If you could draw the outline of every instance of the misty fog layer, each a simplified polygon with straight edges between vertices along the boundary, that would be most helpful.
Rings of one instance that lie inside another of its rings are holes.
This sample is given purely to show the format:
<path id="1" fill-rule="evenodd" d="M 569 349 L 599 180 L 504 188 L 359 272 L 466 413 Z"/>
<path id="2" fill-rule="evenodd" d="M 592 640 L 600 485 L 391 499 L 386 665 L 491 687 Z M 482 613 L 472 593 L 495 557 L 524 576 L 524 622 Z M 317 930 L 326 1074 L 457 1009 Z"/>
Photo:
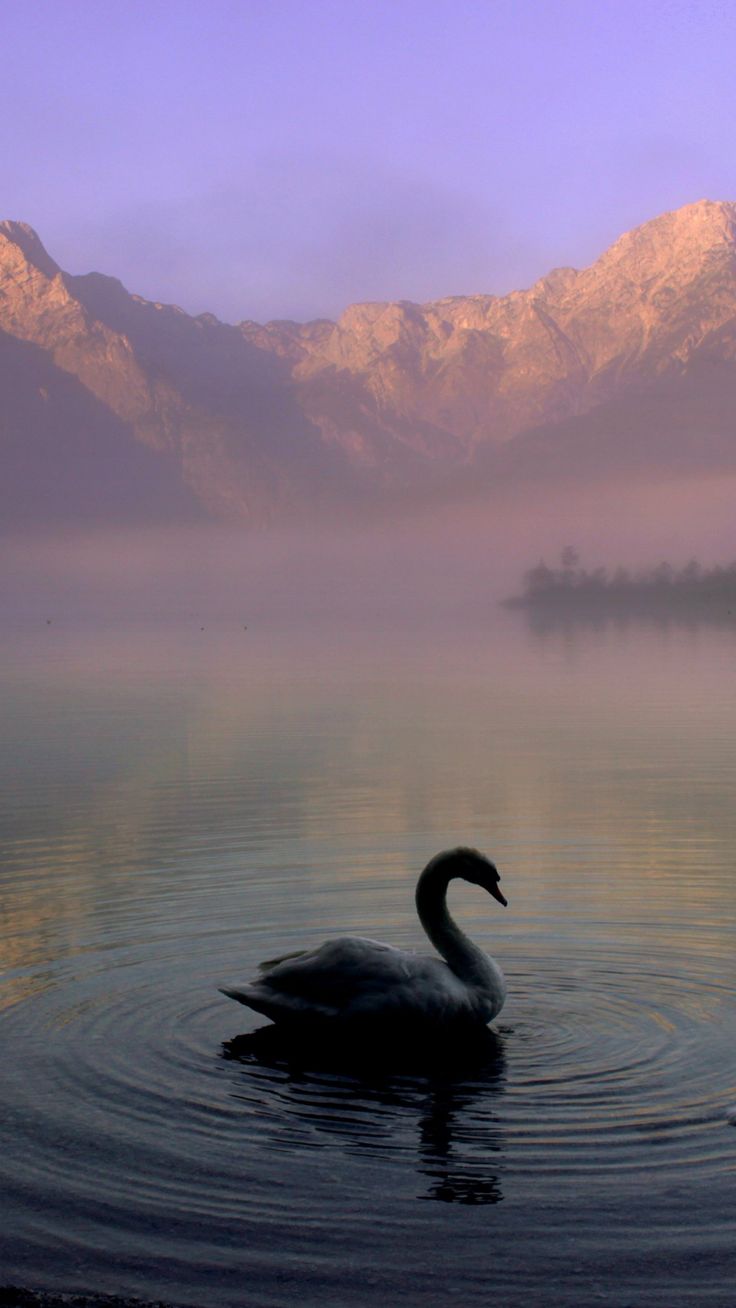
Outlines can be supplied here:
<path id="1" fill-rule="evenodd" d="M 79 531 L 60 534 L 19 534 L 3 539 L 0 569 L 0 593 L 6 614 L 27 612 L 47 617 L 138 615 L 144 617 L 218 617 L 237 622 L 259 621 L 283 625 L 335 618 L 358 624 L 389 620 L 482 618 L 498 600 L 518 589 L 523 572 L 542 558 L 554 563 L 563 548 L 573 544 L 585 566 L 650 566 L 664 560 L 680 566 L 695 555 L 706 565 L 736 558 L 736 527 L 732 511 L 736 479 L 720 477 L 689 483 L 671 482 L 632 489 L 614 485 L 605 490 L 551 494 L 540 489 L 522 499 L 444 508 L 401 523 L 377 523 L 352 529 L 323 522 L 319 528 L 256 532 L 206 526 L 187 528 Z"/>

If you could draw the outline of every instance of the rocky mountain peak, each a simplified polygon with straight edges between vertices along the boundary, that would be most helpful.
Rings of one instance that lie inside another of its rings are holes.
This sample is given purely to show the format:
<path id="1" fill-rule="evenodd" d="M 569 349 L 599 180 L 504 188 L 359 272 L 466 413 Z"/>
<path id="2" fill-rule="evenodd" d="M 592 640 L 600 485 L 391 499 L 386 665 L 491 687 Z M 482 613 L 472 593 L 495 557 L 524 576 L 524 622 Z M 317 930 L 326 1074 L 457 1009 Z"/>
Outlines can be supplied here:
<path id="1" fill-rule="evenodd" d="M 60 271 L 59 267 L 47 252 L 35 230 L 28 223 L 6 219 L 0 222 L 0 238 L 15 246 L 20 250 L 26 261 L 47 277 L 52 278 Z"/>
<path id="2" fill-rule="evenodd" d="M 645 290 L 647 278 L 673 273 L 680 281 L 694 276 L 707 258 L 714 254 L 733 255 L 736 248 L 736 203 L 701 200 L 657 217 L 622 235 L 587 272 L 597 270 L 602 276 L 615 269 L 626 274 Z"/>

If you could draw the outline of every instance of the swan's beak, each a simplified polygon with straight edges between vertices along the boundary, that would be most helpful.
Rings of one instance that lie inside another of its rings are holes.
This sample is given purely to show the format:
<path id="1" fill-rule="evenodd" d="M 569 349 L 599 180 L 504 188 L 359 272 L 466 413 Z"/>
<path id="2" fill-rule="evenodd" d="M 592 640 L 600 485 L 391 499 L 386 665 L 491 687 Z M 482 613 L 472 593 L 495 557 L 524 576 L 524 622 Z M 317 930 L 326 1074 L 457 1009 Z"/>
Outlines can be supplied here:
<path id="1" fill-rule="evenodd" d="M 488 887 L 490 894 L 500 903 L 504 906 L 507 906 L 507 900 L 501 891 L 499 886 L 494 883 L 493 885 Z"/>

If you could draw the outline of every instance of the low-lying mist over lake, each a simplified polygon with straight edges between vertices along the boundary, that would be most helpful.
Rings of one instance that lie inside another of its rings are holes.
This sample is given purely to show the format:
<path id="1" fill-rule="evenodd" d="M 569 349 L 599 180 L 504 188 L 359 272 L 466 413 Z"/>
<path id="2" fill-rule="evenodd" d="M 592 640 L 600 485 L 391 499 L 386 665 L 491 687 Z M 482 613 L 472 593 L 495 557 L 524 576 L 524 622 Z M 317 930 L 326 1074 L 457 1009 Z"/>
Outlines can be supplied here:
<path id="1" fill-rule="evenodd" d="M 351 527 L 327 520 L 307 526 L 254 531 L 214 526 L 77 530 L 14 533 L 3 540 L 0 586 L 7 617 L 25 613 L 54 618 L 175 617 L 195 621 L 198 616 L 281 626 L 331 618 L 362 626 L 371 622 L 458 619 L 485 620 L 496 601 L 518 590 L 523 572 L 544 557 L 552 563 L 572 543 L 587 566 L 653 566 L 663 560 L 682 566 L 695 555 L 706 565 L 736 558 L 736 530 L 732 509 L 736 482 L 722 477 L 630 487 L 613 484 L 607 490 L 584 487 L 553 494 L 542 488 L 521 498 L 468 501 Z"/>

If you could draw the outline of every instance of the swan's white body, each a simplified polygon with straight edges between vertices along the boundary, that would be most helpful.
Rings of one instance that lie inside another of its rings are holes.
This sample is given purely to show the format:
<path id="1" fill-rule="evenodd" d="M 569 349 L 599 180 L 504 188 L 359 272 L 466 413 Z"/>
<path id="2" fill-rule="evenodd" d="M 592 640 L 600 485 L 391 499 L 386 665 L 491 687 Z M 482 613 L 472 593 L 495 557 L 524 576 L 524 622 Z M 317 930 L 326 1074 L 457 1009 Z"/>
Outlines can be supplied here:
<path id="1" fill-rule="evenodd" d="M 294 1023 L 371 1020 L 442 1026 L 461 1023 L 486 1024 L 500 1011 L 507 992 L 500 967 L 462 932 L 447 911 L 446 894 L 449 881 L 457 876 L 482 886 L 503 904 L 507 903 L 498 888 L 498 873 L 493 865 L 474 850 L 458 849 L 437 855 L 425 868 L 417 884 L 416 903 L 422 926 L 443 958 L 414 954 L 373 940 L 355 936 L 334 938 L 315 948 L 261 964 L 261 976 L 239 989 L 223 989 L 223 993 L 276 1021 Z"/>

